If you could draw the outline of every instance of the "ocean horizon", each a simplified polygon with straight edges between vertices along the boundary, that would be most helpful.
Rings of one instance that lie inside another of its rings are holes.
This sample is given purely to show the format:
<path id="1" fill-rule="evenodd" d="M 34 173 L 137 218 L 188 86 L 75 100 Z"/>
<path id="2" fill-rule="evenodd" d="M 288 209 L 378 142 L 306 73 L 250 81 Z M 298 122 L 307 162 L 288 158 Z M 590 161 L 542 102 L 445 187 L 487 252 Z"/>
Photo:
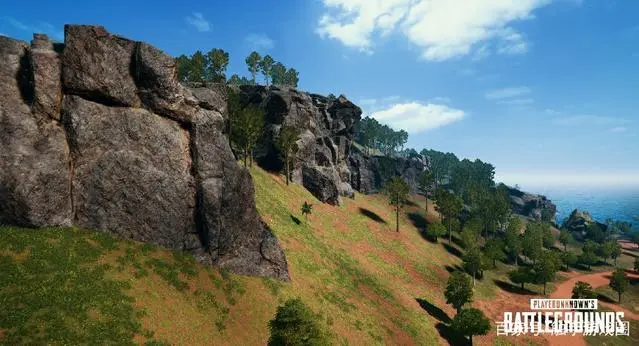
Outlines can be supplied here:
<path id="1" fill-rule="evenodd" d="M 523 185 L 519 187 L 526 192 L 544 195 L 557 206 L 557 222 L 560 226 L 575 208 L 586 211 L 592 215 L 597 221 L 603 222 L 608 218 L 621 221 L 629 222 L 633 224 L 633 229 L 637 231 L 639 224 L 639 186 L 635 185 L 625 186 L 570 186 L 548 185 L 544 186 L 532 185 Z"/>

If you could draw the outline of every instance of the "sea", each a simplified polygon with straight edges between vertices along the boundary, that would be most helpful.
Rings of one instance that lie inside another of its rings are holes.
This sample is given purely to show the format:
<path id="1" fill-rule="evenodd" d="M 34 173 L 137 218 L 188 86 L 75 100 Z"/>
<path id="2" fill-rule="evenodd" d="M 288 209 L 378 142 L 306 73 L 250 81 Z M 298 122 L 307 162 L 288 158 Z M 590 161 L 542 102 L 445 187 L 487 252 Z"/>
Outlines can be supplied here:
<path id="1" fill-rule="evenodd" d="M 620 186 L 608 186 L 608 187 L 596 186 L 521 186 L 522 190 L 532 193 L 544 195 L 554 203 L 557 207 L 557 223 L 561 224 L 575 208 L 589 212 L 597 221 L 603 222 L 608 218 L 633 223 L 633 230 L 639 230 L 639 186 L 634 185 L 626 187 Z"/>

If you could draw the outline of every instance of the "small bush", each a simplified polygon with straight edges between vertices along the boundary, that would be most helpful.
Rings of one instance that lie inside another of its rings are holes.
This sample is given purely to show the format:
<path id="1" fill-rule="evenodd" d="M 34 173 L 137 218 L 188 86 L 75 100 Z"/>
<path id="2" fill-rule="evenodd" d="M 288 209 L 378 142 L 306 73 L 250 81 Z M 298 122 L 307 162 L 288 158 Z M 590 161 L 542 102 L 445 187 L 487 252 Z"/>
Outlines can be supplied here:
<path id="1" fill-rule="evenodd" d="M 306 306 L 300 298 L 287 300 L 283 305 L 279 306 L 274 319 L 269 322 L 269 326 L 271 334 L 268 342 L 268 346 L 281 345 L 329 345 L 328 338 L 326 334 L 319 325 L 317 316 Z"/>

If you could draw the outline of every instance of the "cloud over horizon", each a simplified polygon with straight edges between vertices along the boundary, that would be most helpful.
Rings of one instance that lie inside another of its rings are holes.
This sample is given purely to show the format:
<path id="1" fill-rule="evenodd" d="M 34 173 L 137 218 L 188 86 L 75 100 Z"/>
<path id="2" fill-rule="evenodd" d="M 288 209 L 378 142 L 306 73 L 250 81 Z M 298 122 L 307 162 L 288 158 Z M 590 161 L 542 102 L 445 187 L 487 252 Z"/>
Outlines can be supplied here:
<path id="1" fill-rule="evenodd" d="M 372 112 L 370 116 L 382 123 L 386 124 L 397 130 L 402 129 L 409 133 L 417 133 L 437 128 L 462 120 L 467 115 L 464 111 L 439 104 L 415 102 L 407 102 L 390 105 L 382 109 Z"/>
<path id="2" fill-rule="evenodd" d="M 323 38 L 331 38 L 339 41 L 346 46 L 366 52 L 372 52 L 375 48 L 373 42 L 379 37 L 385 37 L 392 33 L 400 33 L 411 43 L 421 49 L 421 58 L 431 61 L 442 61 L 475 53 L 475 59 L 483 59 L 492 53 L 510 55 L 523 54 L 527 52 L 529 46 L 524 35 L 511 26 L 516 22 L 534 19 L 534 11 L 550 4 L 552 0 L 522 0 L 516 1 L 488 0 L 468 2 L 464 0 L 322 0 L 326 10 L 318 21 L 317 33 Z"/>
<path id="3" fill-rule="evenodd" d="M 268 50 L 273 49 L 274 45 L 274 41 L 265 34 L 262 33 L 258 34 L 249 34 L 244 40 L 255 50 Z"/>

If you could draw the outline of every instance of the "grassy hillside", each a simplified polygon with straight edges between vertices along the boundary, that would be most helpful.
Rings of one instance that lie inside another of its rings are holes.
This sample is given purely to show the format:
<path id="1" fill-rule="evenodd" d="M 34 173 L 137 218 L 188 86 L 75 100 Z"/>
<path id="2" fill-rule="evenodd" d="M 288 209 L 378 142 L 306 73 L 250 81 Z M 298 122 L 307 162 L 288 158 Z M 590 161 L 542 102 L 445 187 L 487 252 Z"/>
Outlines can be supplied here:
<path id="1" fill-rule="evenodd" d="M 335 344 L 433 344 L 444 343 L 440 321 L 454 312 L 443 301 L 443 288 L 450 270 L 460 263 L 457 245 L 434 244 L 424 239 L 416 225 L 424 225 L 423 200 L 416 201 L 400 219 L 400 233 L 394 231 L 394 214 L 383 196 L 366 196 L 357 194 L 354 200 L 346 199 L 340 208 L 321 204 L 300 185 L 286 186 L 282 178 L 253 167 L 258 211 L 277 235 L 285 251 L 292 280 L 289 284 L 262 278 L 241 277 L 195 263 L 189 256 L 148 245 L 114 239 L 103 233 L 59 229 L 29 230 L 4 227 L 0 231 L 0 304 L 0 342 L 7 345 L 48 342 L 58 344 L 82 342 L 92 344 L 104 340 L 117 344 L 238 344 L 255 345 L 264 344 L 268 338 L 267 324 L 274 314 L 278 305 L 289 298 L 300 297 L 317 313 L 320 320 L 333 334 Z M 476 295 L 487 300 L 494 296 L 495 284 L 485 279 L 477 284 Z M 313 203 L 313 211 L 306 222 L 299 210 L 304 200 Z M 427 218 L 430 222 L 438 217 L 430 213 Z M 479 343 L 493 342 L 478 337 Z"/>

